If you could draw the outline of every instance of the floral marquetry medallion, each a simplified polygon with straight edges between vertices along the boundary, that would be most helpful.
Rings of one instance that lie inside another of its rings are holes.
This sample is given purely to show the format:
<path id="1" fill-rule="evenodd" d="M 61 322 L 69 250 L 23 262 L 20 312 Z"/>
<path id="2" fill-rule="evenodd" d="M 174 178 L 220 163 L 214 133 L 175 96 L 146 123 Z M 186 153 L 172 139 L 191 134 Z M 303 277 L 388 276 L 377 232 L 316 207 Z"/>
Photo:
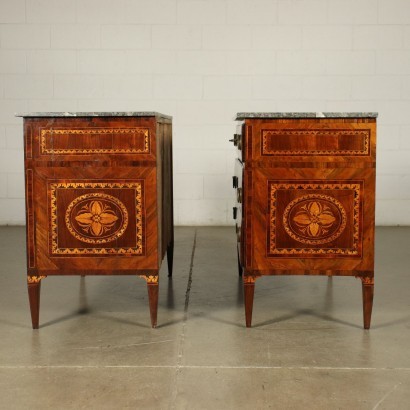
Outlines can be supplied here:
<path id="1" fill-rule="evenodd" d="M 67 228 L 73 236 L 81 241 L 89 243 L 106 243 L 120 237 L 124 232 L 128 225 L 128 213 L 126 208 L 123 203 L 116 198 L 106 194 L 94 193 L 79 196 L 69 204 L 66 211 L 65 220 Z"/>
<path id="2" fill-rule="evenodd" d="M 361 250 L 360 225 L 362 182 L 327 182 L 307 183 L 281 182 L 269 181 L 269 188 L 270 195 L 269 202 L 269 246 L 268 255 L 285 256 L 302 255 L 306 257 L 322 257 L 326 255 L 355 256 L 360 256 Z"/>
<path id="3" fill-rule="evenodd" d="M 143 254 L 144 229 L 143 216 L 143 181 L 123 182 L 73 182 L 54 182 L 49 184 L 50 206 L 50 230 L 51 254 L 56 255 L 79 254 L 95 255 L 128 254 Z"/>
<path id="4" fill-rule="evenodd" d="M 332 197 L 327 195 L 309 194 L 298 198 L 290 202 L 285 209 L 283 217 L 283 224 L 285 229 L 289 236 L 299 242 L 309 244 L 321 244 L 331 242 L 341 235 L 346 226 L 346 212 L 343 206 L 339 201 Z"/>

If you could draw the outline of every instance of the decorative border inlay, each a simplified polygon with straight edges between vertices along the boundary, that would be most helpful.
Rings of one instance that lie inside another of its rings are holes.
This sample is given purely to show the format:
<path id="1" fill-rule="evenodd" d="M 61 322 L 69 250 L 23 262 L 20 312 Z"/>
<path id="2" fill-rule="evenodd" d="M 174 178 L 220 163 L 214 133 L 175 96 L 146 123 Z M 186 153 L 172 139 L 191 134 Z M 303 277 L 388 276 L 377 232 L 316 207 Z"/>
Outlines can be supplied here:
<path id="1" fill-rule="evenodd" d="M 36 257 L 35 252 L 36 248 L 35 243 L 35 234 L 34 215 L 33 192 L 34 184 L 33 169 L 26 169 L 26 212 L 27 226 L 28 254 L 28 268 L 35 268 L 35 262 Z"/>
<path id="2" fill-rule="evenodd" d="M 32 127 L 31 125 L 26 125 L 25 135 L 26 155 L 26 159 L 32 159 L 33 136 L 33 132 Z"/>
<path id="3" fill-rule="evenodd" d="M 117 154 L 136 154 L 134 153 L 147 154 L 150 152 L 150 148 L 149 129 L 147 128 L 136 127 L 132 128 L 89 128 L 67 129 L 42 129 L 40 135 L 40 146 L 41 154 L 52 154 L 56 155 L 69 154 L 98 154 L 102 153 Z M 120 134 L 130 134 L 135 132 L 142 133 L 144 137 L 144 149 L 134 148 L 92 148 L 86 149 L 82 148 L 62 149 L 56 149 L 47 147 L 47 136 L 51 135 L 67 135 L 71 134 L 84 135 Z"/>
<path id="4" fill-rule="evenodd" d="M 159 279 L 158 275 L 137 275 L 140 277 L 145 280 L 147 284 L 157 284 L 159 283 Z"/>
<path id="5" fill-rule="evenodd" d="M 331 255 L 360 256 L 359 248 L 360 236 L 360 208 L 361 182 L 347 182 L 342 181 L 338 183 L 326 183 L 320 182 L 316 183 L 290 182 L 277 183 L 269 182 L 270 195 L 269 200 L 270 211 L 269 216 L 269 250 L 268 255 L 276 255 L 289 256 L 305 254 L 310 256 Z M 277 196 L 276 194 L 278 190 L 322 190 L 350 190 L 354 192 L 353 207 L 353 248 L 325 248 L 321 247 L 313 248 L 276 248 L 276 225 L 277 217 L 276 213 L 277 205 Z"/>
<path id="6" fill-rule="evenodd" d="M 360 277 L 361 280 L 364 286 L 368 285 L 366 286 L 370 285 L 374 285 L 374 277 Z"/>
<path id="7" fill-rule="evenodd" d="M 297 130 L 283 129 L 281 130 L 262 130 L 262 155 L 285 155 L 289 156 L 312 155 L 320 155 L 324 156 L 328 155 L 339 156 L 347 155 L 354 156 L 366 156 L 370 155 L 370 130 L 342 130 L 338 129 L 332 130 Z M 364 138 L 364 150 L 272 150 L 268 149 L 267 137 L 271 135 L 273 136 L 278 135 L 285 135 L 296 136 L 307 135 L 310 137 L 314 137 L 321 134 L 327 134 L 334 133 L 340 135 L 347 135 L 351 136 L 356 135 L 362 135 Z"/>
<path id="8" fill-rule="evenodd" d="M 51 255 L 95 255 L 95 256 L 116 254 L 119 255 L 143 255 L 144 251 L 143 246 L 143 181 L 123 182 L 59 182 L 49 183 L 50 199 L 50 209 L 51 213 L 50 222 L 50 227 Z M 57 193 L 58 189 L 123 189 L 130 188 L 135 190 L 135 207 L 136 229 L 136 247 L 131 247 L 115 248 L 111 247 L 103 248 L 60 248 L 58 245 L 58 226 L 57 217 L 58 213 L 57 204 Z"/>
<path id="9" fill-rule="evenodd" d="M 41 280 L 47 277 L 43 275 L 44 276 L 27 276 L 27 283 L 29 284 L 40 283 Z"/>

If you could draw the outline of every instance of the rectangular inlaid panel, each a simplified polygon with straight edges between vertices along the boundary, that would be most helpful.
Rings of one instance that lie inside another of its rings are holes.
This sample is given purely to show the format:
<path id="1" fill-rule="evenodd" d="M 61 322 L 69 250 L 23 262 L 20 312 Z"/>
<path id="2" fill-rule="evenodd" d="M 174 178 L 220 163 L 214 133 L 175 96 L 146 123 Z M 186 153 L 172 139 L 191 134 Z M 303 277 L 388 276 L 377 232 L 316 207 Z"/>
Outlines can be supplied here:
<path id="1" fill-rule="evenodd" d="M 101 154 L 146 154 L 150 153 L 150 141 L 149 130 L 143 127 L 123 128 L 98 128 L 94 127 L 86 128 L 76 128 L 48 128 L 40 130 L 40 153 L 43 155 L 65 155 L 69 154 L 74 155 Z"/>
<path id="2" fill-rule="evenodd" d="M 336 256 L 360 257 L 362 248 L 361 226 L 362 210 L 363 181 L 297 181 L 276 181 L 268 180 L 269 203 L 268 246 L 268 256 L 283 257 L 319 257 Z"/>
<path id="3" fill-rule="evenodd" d="M 348 156 L 366 156 L 370 155 L 370 130 L 318 129 L 300 130 L 302 129 L 281 129 L 277 130 L 265 129 L 261 131 L 261 138 L 262 156 L 273 156 L 278 155 L 295 156 L 299 155 Z"/>
<path id="4" fill-rule="evenodd" d="M 82 255 L 93 256 L 120 255 L 143 255 L 145 238 L 144 181 L 140 180 L 111 182 L 103 181 L 68 181 L 53 181 L 48 183 L 50 225 L 49 230 L 50 256 Z"/>

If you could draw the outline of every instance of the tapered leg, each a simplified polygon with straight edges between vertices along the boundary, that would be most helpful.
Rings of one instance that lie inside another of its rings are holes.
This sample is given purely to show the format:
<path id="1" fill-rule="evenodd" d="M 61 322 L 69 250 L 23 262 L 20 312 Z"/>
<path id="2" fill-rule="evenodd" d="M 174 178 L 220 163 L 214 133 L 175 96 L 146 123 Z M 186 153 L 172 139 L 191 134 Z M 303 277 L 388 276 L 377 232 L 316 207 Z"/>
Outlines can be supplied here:
<path id="1" fill-rule="evenodd" d="M 172 277 L 173 269 L 173 261 L 174 245 L 174 241 L 172 240 L 167 249 L 167 256 L 168 272 L 168 276 L 171 277 Z"/>
<path id="2" fill-rule="evenodd" d="M 145 279 L 147 283 L 148 294 L 149 302 L 150 315 L 152 328 L 155 328 L 157 325 L 157 321 L 158 299 L 158 275 L 141 275 L 141 277 Z"/>
<path id="3" fill-rule="evenodd" d="M 158 282 L 156 283 L 148 283 L 147 285 L 148 289 L 149 303 L 151 322 L 152 328 L 156 328 L 157 324 L 157 320 L 158 300 L 158 287 L 159 289 Z"/>
<path id="4" fill-rule="evenodd" d="M 28 292 L 30 308 L 32 323 L 32 329 L 39 329 L 39 319 L 40 301 L 41 279 L 45 278 L 45 276 L 28 276 L 27 278 L 28 288 Z"/>
<path id="5" fill-rule="evenodd" d="M 374 277 L 362 277 L 362 290 L 363 304 L 363 308 L 364 328 L 369 329 L 370 327 L 372 311 L 373 304 L 374 288 Z"/>
<path id="6" fill-rule="evenodd" d="M 251 276 L 244 276 L 244 293 L 245 311 L 246 323 L 246 327 L 251 327 L 252 318 L 253 304 L 254 294 L 255 282 L 255 278 Z"/>

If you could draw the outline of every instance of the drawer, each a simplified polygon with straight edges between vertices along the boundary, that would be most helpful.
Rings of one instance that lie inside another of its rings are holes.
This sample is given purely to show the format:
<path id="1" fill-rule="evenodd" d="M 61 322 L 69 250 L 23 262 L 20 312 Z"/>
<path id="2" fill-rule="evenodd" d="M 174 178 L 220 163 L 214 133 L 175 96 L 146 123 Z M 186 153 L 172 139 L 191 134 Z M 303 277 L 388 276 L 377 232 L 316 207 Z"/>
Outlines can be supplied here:
<path id="1" fill-rule="evenodd" d="M 97 118 L 79 118 L 67 120 L 63 118 L 45 119 L 34 118 L 26 120 L 26 150 L 28 160 L 32 154 L 33 159 L 51 161 L 75 161 L 106 160 L 114 157 L 118 160 L 139 160 L 143 161 L 155 159 L 156 149 L 155 143 L 156 139 L 155 128 L 150 122 L 155 120 L 139 118 Z"/>
<path id="2" fill-rule="evenodd" d="M 375 162 L 376 133 L 375 119 L 301 119 L 297 120 L 287 119 L 265 121 L 260 119 L 245 124 L 245 133 L 244 150 L 245 160 L 253 159 L 267 164 L 280 161 L 295 162 L 323 162 L 354 163 L 359 164 Z"/>

